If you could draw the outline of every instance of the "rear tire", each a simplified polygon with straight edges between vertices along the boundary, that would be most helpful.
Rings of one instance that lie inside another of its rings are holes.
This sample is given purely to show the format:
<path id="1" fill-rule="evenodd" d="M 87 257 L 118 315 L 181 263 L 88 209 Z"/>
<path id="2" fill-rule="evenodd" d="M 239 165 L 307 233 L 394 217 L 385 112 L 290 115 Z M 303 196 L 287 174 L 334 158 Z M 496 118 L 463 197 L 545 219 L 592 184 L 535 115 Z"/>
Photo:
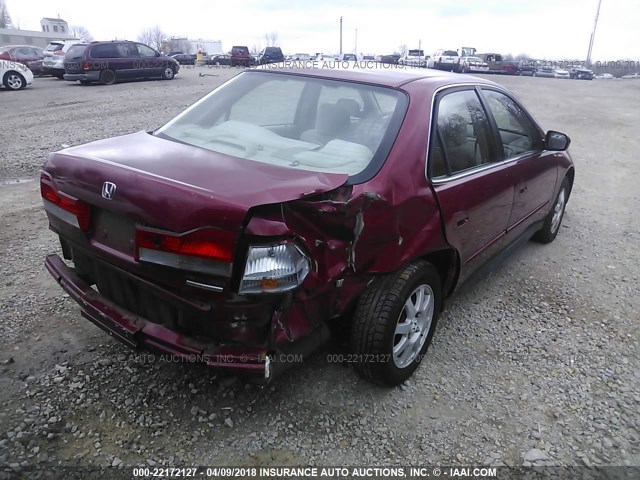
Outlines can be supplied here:
<path id="1" fill-rule="evenodd" d="M 544 244 L 551 243 L 556 237 L 559 231 L 562 221 L 571 189 L 570 186 L 569 181 L 565 176 L 559 191 L 554 203 L 551 209 L 545 218 L 543 226 L 532 238 L 536 241 Z"/>
<path id="2" fill-rule="evenodd" d="M 19 72 L 10 71 L 5 74 L 3 79 L 3 83 L 6 88 L 10 90 L 18 90 L 26 88 L 27 84 L 26 80 Z"/>
<path id="3" fill-rule="evenodd" d="M 111 85 L 115 83 L 116 78 L 115 73 L 111 70 L 105 70 L 100 73 L 99 81 L 101 85 Z"/>
<path id="4" fill-rule="evenodd" d="M 431 342 L 442 303 L 442 293 L 441 280 L 434 266 L 424 261 L 419 260 L 410 264 L 399 271 L 376 279 L 362 294 L 355 311 L 351 336 L 351 348 L 357 361 L 353 366 L 360 375 L 371 382 L 387 386 L 396 386 L 407 380 L 419 366 Z"/>

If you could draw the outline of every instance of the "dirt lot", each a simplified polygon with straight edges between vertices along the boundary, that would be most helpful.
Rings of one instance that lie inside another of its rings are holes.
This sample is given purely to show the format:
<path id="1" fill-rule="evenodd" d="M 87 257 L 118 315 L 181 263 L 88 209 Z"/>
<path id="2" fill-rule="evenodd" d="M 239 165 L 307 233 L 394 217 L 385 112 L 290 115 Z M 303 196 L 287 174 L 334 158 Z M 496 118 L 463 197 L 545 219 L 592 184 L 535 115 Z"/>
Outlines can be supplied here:
<path id="1" fill-rule="evenodd" d="M 288 464 L 467 464 L 640 465 L 640 401 L 639 322 L 640 182 L 638 120 L 640 109 L 640 81 L 576 81 L 521 77 L 494 77 L 515 92 L 545 128 L 565 131 L 572 139 L 571 152 L 577 166 L 576 183 L 558 240 L 547 246 L 527 243 L 486 278 L 454 299 L 444 314 L 425 363 L 409 383 L 393 390 L 376 388 L 359 379 L 350 367 L 330 362 L 331 347 L 263 389 L 232 379 L 218 379 L 207 369 L 137 357 L 81 317 L 77 306 L 63 293 L 43 267 L 44 255 L 60 251 L 56 237 L 49 231 L 39 197 L 37 175 L 46 154 L 63 146 L 158 126 L 236 72 L 227 70 L 184 68 L 175 80 L 86 87 L 47 78 L 38 78 L 30 88 L 19 92 L 0 91 L 0 424 L 0 465 L 65 464 L 229 465 Z M 199 77 L 198 72 L 220 75 Z"/>

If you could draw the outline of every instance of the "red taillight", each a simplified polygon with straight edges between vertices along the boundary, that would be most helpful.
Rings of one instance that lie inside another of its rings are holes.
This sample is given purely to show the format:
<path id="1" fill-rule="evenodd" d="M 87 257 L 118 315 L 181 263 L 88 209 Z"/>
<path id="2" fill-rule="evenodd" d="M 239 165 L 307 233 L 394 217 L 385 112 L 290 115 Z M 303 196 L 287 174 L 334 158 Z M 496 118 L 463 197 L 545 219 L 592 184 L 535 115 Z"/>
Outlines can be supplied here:
<path id="1" fill-rule="evenodd" d="M 56 190 L 47 174 L 43 173 L 41 176 L 41 194 L 42 198 L 50 202 L 60 208 L 74 215 L 77 220 L 79 228 L 83 231 L 88 231 L 90 223 L 90 206 L 84 202 L 62 192 Z"/>
<path id="2" fill-rule="evenodd" d="M 10 53 L 7 51 L 3 51 L 5 52 L 0 52 L 0 59 L 5 60 L 12 60 Z"/>
<path id="3" fill-rule="evenodd" d="M 146 249 L 181 255 L 193 256 L 225 262 L 231 262 L 233 253 L 233 246 L 236 235 L 231 232 L 210 228 L 204 228 L 181 234 L 176 234 L 149 229 L 140 228 L 136 229 L 136 260 L 140 259 L 140 249 Z"/>
<path id="4" fill-rule="evenodd" d="M 81 64 L 82 69 L 85 70 L 89 70 L 91 67 L 90 62 L 86 61 L 83 61 Z"/>

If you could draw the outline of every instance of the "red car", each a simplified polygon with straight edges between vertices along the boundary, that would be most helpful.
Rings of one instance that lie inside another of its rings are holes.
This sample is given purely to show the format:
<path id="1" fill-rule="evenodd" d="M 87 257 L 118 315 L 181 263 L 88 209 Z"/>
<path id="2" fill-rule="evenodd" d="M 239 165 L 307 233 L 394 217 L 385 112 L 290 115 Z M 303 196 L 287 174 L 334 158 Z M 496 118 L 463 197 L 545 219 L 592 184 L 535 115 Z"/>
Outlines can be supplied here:
<path id="1" fill-rule="evenodd" d="M 347 357 L 364 377 L 380 384 L 395 385 L 407 379 L 419 365 L 429 345 L 446 298 L 490 260 L 525 238 L 550 243 L 557 235 L 574 180 L 574 165 L 566 150 L 571 140 L 561 132 L 544 132 L 511 93 L 500 86 L 484 79 L 432 71 L 250 70 L 235 77 L 154 132 L 140 132 L 69 148 L 50 155 L 41 174 L 41 192 L 51 228 L 60 238 L 64 260 L 57 255 L 47 256 L 46 268 L 79 305 L 85 317 L 127 345 L 172 354 L 231 372 L 253 374 L 267 380 L 327 340 L 331 324 L 349 325 L 352 354 Z"/>
<path id="2" fill-rule="evenodd" d="M 36 75 L 40 75 L 45 73 L 43 65 L 44 57 L 44 52 L 41 48 L 25 45 L 10 45 L 1 47 L 0 48 L 0 60 L 12 61 L 24 64 Z"/>

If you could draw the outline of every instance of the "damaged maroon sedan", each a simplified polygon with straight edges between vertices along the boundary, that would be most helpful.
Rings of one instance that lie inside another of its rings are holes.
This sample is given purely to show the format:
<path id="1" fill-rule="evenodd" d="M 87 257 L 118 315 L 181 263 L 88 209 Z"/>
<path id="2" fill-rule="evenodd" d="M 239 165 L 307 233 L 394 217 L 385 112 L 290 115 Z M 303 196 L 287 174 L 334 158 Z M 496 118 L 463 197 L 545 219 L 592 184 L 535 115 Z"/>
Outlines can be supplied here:
<path id="1" fill-rule="evenodd" d="M 332 323 L 349 326 L 353 365 L 367 380 L 394 386 L 406 380 L 418 367 L 430 343 L 445 299 L 490 260 L 523 238 L 551 242 L 557 235 L 574 179 L 574 166 L 566 150 L 570 141 L 562 132 L 543 131 L 510 92 L 490 81 L 442 72 L 304 70 L 282 70 L 242 72 L 154 132 L 141 132 L 69 148 L 49 155 L 41 176 L 41 193 L 51 229 L 60 236 L 63 258 L 48 255 L 45 267 L 81 307 L 83 316 L 128 346 L 202 360 L 212 367 L 268 380 L 291 363 L 286 360 L 312 351 L 327 341 Z"/>

